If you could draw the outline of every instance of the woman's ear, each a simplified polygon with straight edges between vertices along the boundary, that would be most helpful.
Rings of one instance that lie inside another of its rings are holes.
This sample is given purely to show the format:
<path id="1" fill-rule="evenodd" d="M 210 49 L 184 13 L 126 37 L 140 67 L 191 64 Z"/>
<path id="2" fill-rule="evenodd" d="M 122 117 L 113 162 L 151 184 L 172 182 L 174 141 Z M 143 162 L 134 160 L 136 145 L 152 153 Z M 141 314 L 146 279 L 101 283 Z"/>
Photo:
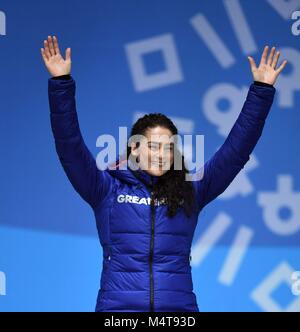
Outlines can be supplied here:
<path id="1" fill-rule="evenodd" d="M 131 161 L 134 165 L 138 164 L 140 160 L 138 150 L 138 145 L 140 145 L 133 142 L 130 145 L 131 150 L 129 155 L 128 157 Z"/>
<path id="2" fill-rule="evenodd" d="M 137 156 L 139 155 L 139 149 L 141 145 L 142 144 L 138 141 L 139 142 L 131 142 L 131 151 L 132 155 Z"/>
<path id="3" fill-rule="evenodd" d="M 131 154 L 136 157 L 138 154 L 137 149 L 138 151 L 138 148 L 136 144 L 137 143 L 132 142 L 131 145 Z"/>

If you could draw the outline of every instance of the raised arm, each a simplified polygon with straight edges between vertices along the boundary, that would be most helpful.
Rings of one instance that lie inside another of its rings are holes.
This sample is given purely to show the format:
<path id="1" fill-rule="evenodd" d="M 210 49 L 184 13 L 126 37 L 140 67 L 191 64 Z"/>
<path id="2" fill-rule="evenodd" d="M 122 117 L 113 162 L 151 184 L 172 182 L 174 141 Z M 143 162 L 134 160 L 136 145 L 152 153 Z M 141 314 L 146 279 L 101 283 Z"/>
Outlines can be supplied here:
<path id="1" fill-rule="evenodd" d="M 80 129 L 76 109 L 75 93 L 76 87 L 75 82 L 70 73 L 71 65 L 71 57 L 70 59 L 71 50 L 69 47 L 66 51 L 66 61 L 61 57 L 58 45 L 57 39 L 49 37 L 44 42 L 45 49 L 41 49 L 42 55 L 45 63 L 52 77 L 48 79 L 48 92 L 50 111 L 51 126 L 55 141 L 55 147 L 61 163 L 70 181 L 75 189 L 80 195 L 92 208 L 96 208 L 97 206 L 110 189 L 113 180 L 107 171 L 98 169 L 94 158 L 85 144 Z"/>
<path id="2" fill-rule="evenodd" d="M 200 210 L 201 209 L 225 190 L 249 160 L 250 156 L 262 133 L 265 122 L 273 101 L 276 90 L 274 86 L 275 81 L 287 62 L 286 59 L 277 70 L 275 70 L 280 54 L 278 51 L 274 58 L 275 47 L 273 47 L 267 62 L 268 45 L 263 52 L 261 59 L 260 66 L 257 68 L 253 59 L 248 57 L 250 63 L 254 81 L 250 86 L 247 96 L 241 111 L 228 136 L 223 144 L 215 153 L 212 158 L 205 163 L 203 176 L 201 180 L 195 182 L 199 197 Z"/>

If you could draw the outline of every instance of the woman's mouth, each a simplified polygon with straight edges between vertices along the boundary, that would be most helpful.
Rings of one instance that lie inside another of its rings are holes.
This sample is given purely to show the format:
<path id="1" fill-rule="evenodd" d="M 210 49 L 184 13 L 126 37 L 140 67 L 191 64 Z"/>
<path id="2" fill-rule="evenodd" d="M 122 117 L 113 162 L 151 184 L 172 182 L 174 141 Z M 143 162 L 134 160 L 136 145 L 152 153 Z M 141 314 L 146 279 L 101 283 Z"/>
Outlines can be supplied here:
<path id="1" fill-rule="evenodd" d="M 157 167 L 162 167 L 166 165 L 166 163 L 156 162 L 152 162 L 152 166 L 153 165 Z"/>

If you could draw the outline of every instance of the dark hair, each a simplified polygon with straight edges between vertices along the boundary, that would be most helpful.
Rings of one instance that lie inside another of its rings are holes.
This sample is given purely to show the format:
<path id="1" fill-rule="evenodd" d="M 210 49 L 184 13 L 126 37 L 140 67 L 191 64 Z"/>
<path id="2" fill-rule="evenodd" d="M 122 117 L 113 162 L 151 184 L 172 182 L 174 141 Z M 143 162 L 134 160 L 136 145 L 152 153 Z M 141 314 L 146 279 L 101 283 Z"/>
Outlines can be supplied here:
<path id="1" fill-rule="evenodd" d="M 177 212 L 178 208 L 183 205 L 184 211 L 189 218 L 191 216 L 195 207 L 195 197 L 194 188 L 191 181 L 186 181 L 185 177 L 188 172 L 185 166 L 184 156 L 180 153 L 175 144 L 174 149 L 174 155 L 176 152 L 181 160 L 181 170 L 174 170 L 174 163 L 170 166 L 170 170 L 160 176 L 153 189 L 155 199 L 166 199 L 168 207 L 167 211 L 168 217 L 173 217 Z M 130 135 L 145 135 L 146 130 L 149 128 L 153 128 L 159 126 L 169 129 L 173 135 L 177 135 L 178 131 L 172 120 L 162 113 L 149 113 L 138 119 L 132 127 Z M 127 157 L 129 157 L 131 153 L 131 146 L 127 146 Z"/>

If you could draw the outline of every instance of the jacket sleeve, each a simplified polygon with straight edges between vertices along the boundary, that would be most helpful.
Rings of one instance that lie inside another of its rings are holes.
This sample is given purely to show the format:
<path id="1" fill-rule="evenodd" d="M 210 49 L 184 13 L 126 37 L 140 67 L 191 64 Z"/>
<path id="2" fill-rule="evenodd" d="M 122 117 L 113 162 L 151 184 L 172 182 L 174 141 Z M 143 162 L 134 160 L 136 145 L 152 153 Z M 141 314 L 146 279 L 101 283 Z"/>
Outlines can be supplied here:
<path id="1" fill-rule="evenodd" d="M 76 85 L 74 79 L 70 76 L 61 76 L 59 77 L 52 77 L 48 79 L 48 92 L 50 111 L 51 128 L 54 136 L 56 151 L 65 172 L 73 187 L 88 204 L 94 209 L 100 202 L 108 192 L 112 184 L 112 176 L 105 170 L 99 170 L 97 166 L 94 158 L 85 144 L 80 129 L 77 116 L 75 96 Z"/>
<path id="2" fill-rule="evenodd" d="M 201 172 L 200 180 L 195 181 L 196 189 L 200 206 L 200 210 L 207 204 L 214 199 L 224 191 L 243 168 L 249 159 L 251 154 L 261 135 L 265 122 L 273 101 L 276 89 L 272 85 L 266 84 L 260 84 L 255 82 L 250 85 L 247 96 L 241 111 L 238 117 L 224 143 L 204 165 Z"/>

